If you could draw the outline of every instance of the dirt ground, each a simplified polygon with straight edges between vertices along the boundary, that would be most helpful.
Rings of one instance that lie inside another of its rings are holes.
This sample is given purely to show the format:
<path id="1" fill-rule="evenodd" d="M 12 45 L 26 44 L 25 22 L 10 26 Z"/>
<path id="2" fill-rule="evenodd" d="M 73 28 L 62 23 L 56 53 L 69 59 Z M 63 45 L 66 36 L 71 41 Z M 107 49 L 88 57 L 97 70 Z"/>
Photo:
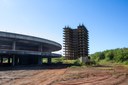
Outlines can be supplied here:
<path id="1" fill-rule="evenodd" d="M 31 66 L 27 67 L 21 66 L 20 67 L 8 68 L 1 68 L 0 66 L 0 85 L 128 85 L 128 68 L 121 66 L 107 66 L 89 67 L 75 67 L 57 66 Z"/>

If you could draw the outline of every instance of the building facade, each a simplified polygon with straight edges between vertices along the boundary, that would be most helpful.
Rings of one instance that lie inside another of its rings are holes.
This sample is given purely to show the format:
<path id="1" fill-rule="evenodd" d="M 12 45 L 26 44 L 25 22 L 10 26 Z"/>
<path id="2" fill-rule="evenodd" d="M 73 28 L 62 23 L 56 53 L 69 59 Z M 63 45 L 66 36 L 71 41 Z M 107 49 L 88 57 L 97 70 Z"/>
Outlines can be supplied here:
<path id="1" fill-rule="evenodd" d="M 75 29 L 73 29 L 69 27 L 64 27 L 64 33 L 63 31 L 64 36 L 63 40 L 64 38 L 64 54 L 66 59 L 77 59 L 81 57 L 85 57 L 88 56 L 88 31 L 84 25 L 80 25 Z"/>
<path id="2" fill-rule="evenodd" d="M 0 66 L 5 66 L 5 65 L 9 66 L 24 65 L 34 65 L 32 64 L 38 65 L 42 65 L 43 63 L 43 58 L 47 58 L 48 63 L 51 63 L 51 59 L 54 58 L 61 57 L 61 55 L 59 54 L 51 53 L 55 51 L 61 50 L 61 45 L 58 43 L 54 41 L 48 40 L 46 39 L 33 36 L 20 34 L 5 32 L 1 32 L 0 30 Z"/>

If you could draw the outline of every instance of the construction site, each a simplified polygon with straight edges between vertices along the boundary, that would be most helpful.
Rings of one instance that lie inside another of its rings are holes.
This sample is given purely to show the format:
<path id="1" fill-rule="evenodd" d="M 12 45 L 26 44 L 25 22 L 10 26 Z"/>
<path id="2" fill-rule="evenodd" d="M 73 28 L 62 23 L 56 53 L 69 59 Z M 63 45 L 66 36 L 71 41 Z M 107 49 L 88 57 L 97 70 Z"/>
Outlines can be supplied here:
<path id="1" fill-rule="evenodd" d="M 44 59 L 42 58 L 47 58 L 48 63 L 51 63 L 51 58 L 55 58 L 60 57 L 62 56 L 59 54 L 55 54 L 51 52 L 61 50 L 61 48 L 62 48 L 60 44 L 53 41 L 52 41 L 45 39 L 32 36 L 25 35 L 13 33 L 5 32 L 0 32 L 0 66 L 9 66 L 26 65 L 41 65 L 43 64 L 42 60 Z"/>
<path id="2" fill-rule="evenodd" d="M 64 30 L 63 34 L 64 38 L 63 37 L 64 41 L 64 54 L 66 59 L 72 59 L 70 60 L 75 59 L 79 59 L 80 57 L 84 58 L 88 57 L 88 53 L 89 55 L 88 50 L 89 46 L 88 45 L 88 31 L 84 25 L 82 24 L 83 25 L 79 25 L 76 29 L 72 29 L 72 28 L 68 26 L 64 28 Z"/>
<path id="3" fill-rule="evenodd" d="M 128 68 L 127 68 L 123 66 L 108 66 L 90 67 L 70 67 L 70 68 L 66 66 L 62 65 L 52 65 L 48 66 L 23 66 L 11 68 L 0 68 L 0 85 L 127 85 L 128 83 Z"/>
<path id="4" fill-rule="evenodd" d="M 60 62 L 62 63 L 52 63 L 52 59 L 57 58 L 59 58 L 63 55 L 53 53 L 51 52 L 61 50 L 62 46 L 58 43 L 45 39 L 31 36 L 19 34 L 4 32 L 0 32 L 0 85 L 127 85 L 128 83 L 128 68 L 127 66 L 119 65 L 93 65 L 88 66 L 84 65 L 78 66 L 76 64 L 66 63 Z M 64 46 L 65 52 L 64 50 L 65 56 L 65 61 L 70 60 L 76 60 L 82 57 L 85 62 L 87 57 L 88 59 L 88 31 L 84 25 L 79 25 L 76 30 L 69 27 L 65 27 L 64 30 Z M 43 63 L 43 59 L 47 59 L 47 63 Z"/>

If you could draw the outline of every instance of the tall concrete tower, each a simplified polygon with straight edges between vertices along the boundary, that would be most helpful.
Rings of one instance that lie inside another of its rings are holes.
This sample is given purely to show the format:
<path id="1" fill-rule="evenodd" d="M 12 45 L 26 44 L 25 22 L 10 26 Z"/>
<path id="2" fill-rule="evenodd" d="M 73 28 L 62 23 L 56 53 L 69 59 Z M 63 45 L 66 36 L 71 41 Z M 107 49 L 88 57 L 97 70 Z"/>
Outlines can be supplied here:
<path id="1" fill-rule="evenodd" d="M 64 36 L 63 40 L 64 38 L 64 54 L 66 59 L 77 59 L 81 57 L 87 57 L 88 55 L 88 31 L 84 25 L 80 25 L 75 29 L 73 29 L 69 27 L 64 27 L 64 31 L 63 32 Z"/>

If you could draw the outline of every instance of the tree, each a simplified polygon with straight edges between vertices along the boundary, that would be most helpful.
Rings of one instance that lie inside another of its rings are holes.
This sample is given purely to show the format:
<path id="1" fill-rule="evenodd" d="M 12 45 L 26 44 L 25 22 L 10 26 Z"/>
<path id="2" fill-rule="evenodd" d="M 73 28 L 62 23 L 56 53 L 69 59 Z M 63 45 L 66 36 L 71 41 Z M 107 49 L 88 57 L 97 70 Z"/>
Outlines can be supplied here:
<path id="1" fill-rule="evenodd" d="M 105 53 L 105 58 L 107 61 L 112 60 L 113 60 L 114 56 L 113 51 L 109 51 Z"/>

